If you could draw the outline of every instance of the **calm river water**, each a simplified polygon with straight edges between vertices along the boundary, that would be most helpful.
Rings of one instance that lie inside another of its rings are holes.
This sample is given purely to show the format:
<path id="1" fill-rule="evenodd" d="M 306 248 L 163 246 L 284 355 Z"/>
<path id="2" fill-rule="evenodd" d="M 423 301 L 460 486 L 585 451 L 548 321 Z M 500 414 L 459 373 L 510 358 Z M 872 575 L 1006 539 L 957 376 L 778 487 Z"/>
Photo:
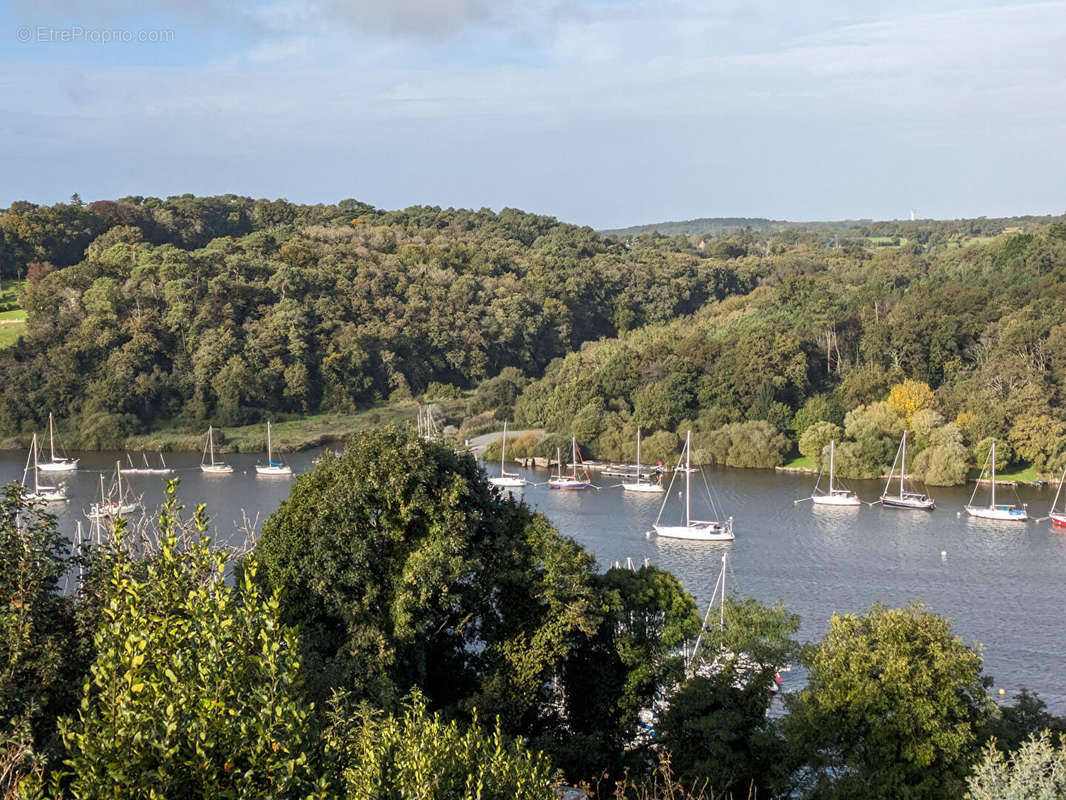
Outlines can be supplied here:
<path id="1" fill-rule="evenodd" d="M 600 491 L 560 492 L 533 485 L 521 492 L 526 502 L 545 513 L 559 529 L 591 550 L 605 569 L 617 562 L 649 563 L 674 572 L 702 604 L 708 600 L 720 570 L 722 553 L 728 553 L 730 585 L 767 603 L 779 599 L 802 618 L 801 638 L 812 641 L 824 635 L 832 613 L 862 612 L 877 600 L 896 607 L 920 599 L 936 612 L 953 619 L 955 633 L 984 648 L 985 670 L 1009 696 L 1022 685 L 1040 694 L 1055 714 L 1066 712 L 1066 676 L 1062 673 L 1066 640 L 1066 534 L 1051 531 L 1048 523 L 992 523 L 958 515 L 971 489 L 936 489 L 937 511 L 923 512 L 869 508 L 833 510 L 792 501 L 810 495 L 813 477 L 756 470 L 715 469 L 706 471 L 720 508 L 735 519 L 737 541 L 726 544 L 661 540 L 645 535 L 654 522 L 663 498 L 622 493 L 615 478 L 596 478 Z M 205 501 L 218 539 L 233 540 L 241 537 L 237 525 L 246 514 L 261 523 L 288 494 L 292 479 L 256 478 L 254 455 L 226 455 L 236 470 L 231 476 L 202 476 L 197 456 L 173 453 L 167 460 L 182 480 L 180 494 L 189 507 Z M 69 533 L 98 494 L 101 471 L 109 481 L 117 454 L 83 452 L 80 471 L 67 478 L 71 501 L 56 508 L 62 527 Z M 163 477 L 130 475 L 129 482 L 151 510 L 163 497 Z M 1023 487 L 1017 490 L 1034 516 L 1046 515 L 1054 490 Z M 21 476 L 25 454 L 0 450 L 0 480 L 6 483 Z M 693 478 L 693 517 L 706 510 L 702 481 L 698 473 Z M 881 483 L 854 481 L 849 485 L 867 500 L 880 496 Z M 310 470 L 316 450 L 287 456 L 297 473 Z M 546 473 L 520 469 L 530 481 L 546 481 Z M 786 675 L 786 686 L 801 679 Z M 499 466 L 488 465 L 490 476 Z"/>

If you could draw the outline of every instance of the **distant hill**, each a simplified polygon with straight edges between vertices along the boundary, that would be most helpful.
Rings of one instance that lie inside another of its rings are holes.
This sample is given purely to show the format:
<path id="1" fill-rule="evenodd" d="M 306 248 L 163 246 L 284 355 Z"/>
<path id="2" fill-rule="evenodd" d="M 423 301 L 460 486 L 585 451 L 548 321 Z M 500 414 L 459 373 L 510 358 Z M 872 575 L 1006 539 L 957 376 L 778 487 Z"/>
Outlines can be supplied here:
<path id="1" fill-rule="evenodd" d="M 1033 223 L 1046 224 L 1057 217 L 1028 215 L 1002 218 L 981 217 L 972 219 L 944 220 L 924 219 L 875 221 L 871 219 L 860 219 L 829 221 L 792 221 L 761 218 L 731 218 L 727 217 L 703 218 L 681 221 L 668 221 L 599 231 L 603 235 L 627 237 L 650 233 L 672 236 L 680 235 L 715 236 L 726 235 L 747 229 L 770 233 L 799 229 L 863 235 L 905 235 L 923 229 L 960 231 L 972 235 L 995 235 L 1011 228 L 1026 229 Z"/>

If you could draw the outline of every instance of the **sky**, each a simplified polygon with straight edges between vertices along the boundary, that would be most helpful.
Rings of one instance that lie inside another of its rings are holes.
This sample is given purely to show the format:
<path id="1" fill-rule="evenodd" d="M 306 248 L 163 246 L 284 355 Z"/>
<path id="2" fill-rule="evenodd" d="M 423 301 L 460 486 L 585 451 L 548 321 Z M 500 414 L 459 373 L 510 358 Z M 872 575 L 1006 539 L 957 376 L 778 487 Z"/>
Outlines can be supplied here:
<path id="1" fill-rule="evenodd" d="M 52 204 L 78 192 L 83 199 L 225 193 L 316 203 L 352 197 L 384 209 L 426 205 L 522 209 L 600 228 L 700 217 L 751 216 L 796 220 L 860 218 L 949 218 L 1066 212 L 1066 2 L 1007 2 L 1003 0 L 794 0 L 790 2 L 554 0 L 272 0 L 232 3 L 215 0 L 9 0 L 0 15 L 0 207 L 19 199 Z"/>

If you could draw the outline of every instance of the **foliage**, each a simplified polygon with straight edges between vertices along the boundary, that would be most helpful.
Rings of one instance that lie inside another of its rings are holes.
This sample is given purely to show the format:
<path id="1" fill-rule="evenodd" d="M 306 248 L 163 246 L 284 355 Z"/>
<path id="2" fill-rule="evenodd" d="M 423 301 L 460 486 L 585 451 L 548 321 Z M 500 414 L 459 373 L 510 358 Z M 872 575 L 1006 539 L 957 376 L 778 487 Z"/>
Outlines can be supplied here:
<path id="1" fill-rule="evenodd" d="M 351 710 L 343 693 L 333 699 L 324 736 L 326 755 L 337 778 L 341 795 L 356 800 L 388 800 L 395 798 L 477 797 L 486 800 L 550 800 L 554 797 L 552 768 L 544 754 L 530 751 L 521 741 L 511 741 L 505 736 L 497 719 L 494 729 L 482 730 L 476 711 L 469 727 L 442 720 L 439 714 L 428 714 L 425 698 L 416 692 L 405 701 L 398 715 L 388 715 L 367 705 Z"/>
<path id="2" fill-rule="evenodd" d="M 933 406 L 935 402 L 934 395 L 928 384 L 921 381 L 908 379 L 893 387 L 890 391 L 886 401 L 889 407 L 899 416 L 903 418 L 905 425 L 909 428 L 916 413 Z"/>
<path id="3" fill-rule="evenodd" d="M 659 725 L 662 746 L 670 753 L 671 764 L 683 781 L 694 785 L 701 780 L 714 787 L 718 796 L 753 797 L 770 796 L 771 790 L 780 787 L 786 778 L 784 745 L 776 726 L 766 715 L 777 671 L 797 655 L 797 646 L 793 638 L 799 627 L 799 617 L 788 613 L 781 602 L 769 607 L 750 597 L 727 596 L 719 618 L 702 631 L 695 673 L 670 700 L 670 704 Z"/>
<path id="4" fill-rule="evenodd" d="M 58 531 L 54 517 L 44 512 L 40 505 L 26 502 L 21 487 L 14 483 L 5 488 L 0 503 L 0 685 L 0 796 L 7 797 L 30 771 L 40 771 L 56 760 L 55 717 L 71 710 L 75 704 L 74 686 L 79 676 L 73 606 L 69 598 L 62 595 L 60 581 L 70 566 L 68 542 Z"/>
<path id="5" fill-rule="evenodd" d="M 737 467 L 748 467 L 771 468 L 783 464 L 790 445 L 789 440 L 767 421 L 763 420 L 731 423 L 706 436 L 703 446 L 712 456 L 717 463 Z"/>
<path id="6" fill-rule="evenodd" d="M 967 780 L 968 787 L 967 800 L 1061 800 L 1066 797 L 1066 745 L 1059 736 L 1055 741 L 1048 731 L 1033 735 L 1007 757 L 991 742 L 985 747 L 983 757 Z"/>
<path id="7" fill-rule="evenodd" d="M 708 677 L 696 677 L 686 683 L 673 698 L 659 725 L 662 746 L 670 755 L 670 763 L 683 783 L 696 785 L 702 783 L 715 788 L 714 797 L 756 798 L 773 796 L 773 791 L 786 777 L 781 774 L 784 761 L 783 741 L 765 712 L 771 696 L 766 683 L 738 681 L 731 669 L 723 669 Z"/>
<path id="8" fill-rule="evenodd" d="M 810 425 L 799 438 L 799 452 L 804 456 L 811 459 L 821 466 L 823 454 L 832 440 L 839 441 L 843 434 L 842 428 L 828 421 L 822 421 Z"/>
<path id="9" fill-rule="evenodd" d="M 950 623 L 915 604 L 895 611 L 876 604 L 865 616 L 833 616 L 825 639 L 805 655 L 804 663 L 809 671 L 809 685 L 789 702 L 789 713 L 784 722 L 790 743 L 807 766 L 802 770 L 807 797 L 958 798 L 977 745 L 977 735 L 990 713 L 979 655 L 950 633 Z"/>
<path id="10" fill-rule="evenodd" d="M 299 477 L 287 501 L 265 522 L 258 548 L 265 584 L 282 592 L 282 617 L 299 627 L 313 696 L 325 700 L 334 687 L 349 690 L 353 697 L 388 709 L 413 687 L 421 688 L 430 703 L 456 711 L 476 706 L 502 717 L 505 730 L 520 731 L 533 724 L 548 679 L 567 652 L 572 637 L 591 633 L 595 627 L 590 595 L 591 558 L 526 507 L 498 499 L 473 459 L 417 437 L 413 431 L 389 427 L 352 436 L 342 455 L 323 459 L 312 473 Z"/>
<path id="11" fill-rule="evenodd" d="M 1005 753 L 1016 750 L 1021 747 L 1026 739 L 1045 730 L 1062 734 L 1066 732 L 1066 718 L 1054 716 L 1048 712 L 1046 703 L 1037 695 L 1023 688 L 1013 696 L 1013 704 L 1000 706 L 997 713 L 988 721 L 986 735 L 995 740 L 995 746 Z"/>
<path id="12" fill-rule="evenodd" d="M 617 774 L 621 766 L 621 755 L 628 745 L 637 740 L 640 710 L 650 707 L 662 688 L 679 682 L 683 665 L 679 651 L 682 643 L 698 634 L 700 622 L 694 601 L 673 574 L 651 567 L 643 567 L 635 571 L 617 567 L 591 579 L 600 618 L 597 629 L 589 641 L 577 642 L 568 654 L 560 675 L 564 701 L 559 720 L 571 734 L 570 741 L 555 749 L 556 763 L 569 774 L 587 778 L 604 769 Z"/>
<path id="13" fill-rule="evenodd" d="M 179 523 L 175 480 L 168 488 L 168 500 L 158 520 L 158 551 L 143 564 L 127 556 L 122 526 L 117 527 L 101 624 L 95 635 L 96 657 L 85 684 L 78 716 L 59 722 L 68 755 L 70 791 L 77 796 L 255 797 L 264 796 L 305 796 L 317 790 L 312 762 L 315 744 L 309 728 L 311 708 L 302 701 L 296 634 L 280 625 L 278 598 L 262 593 L 255 580 L 258 565 L 254 556 L 245 561 L 236 588 L 226 584 L 228 560 L 223 552 L 213 552 L 204 533 L 207 524 L 202 505 L 188 530 Z"/>

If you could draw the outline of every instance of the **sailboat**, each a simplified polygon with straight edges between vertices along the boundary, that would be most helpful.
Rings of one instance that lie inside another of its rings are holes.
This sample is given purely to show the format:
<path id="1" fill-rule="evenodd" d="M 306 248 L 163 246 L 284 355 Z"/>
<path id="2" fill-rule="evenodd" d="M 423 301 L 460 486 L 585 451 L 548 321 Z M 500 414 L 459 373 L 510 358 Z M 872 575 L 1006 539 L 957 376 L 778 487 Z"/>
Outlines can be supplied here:
<path id="1" fill-rule="evenodd" d="M 200 467 L 203 473 L 212 475 L 229 474 L 233 472 L 233 467 L 226 463 L 217 461 L 215 459 L 213 437 L 213 427 L 210 425 L 207 433 L 207 440 L 204 450 Z"/>
<path id="2" fill-rule="evenodd" d="M 907 431 L 904 431 L 895 459 L 883 492 L 880 499 L 881 504 L 886 507 L 901 508 L 921 510 L 933 510 L 935 506 L 934 500 L 923 493 L 905 489 L 905 482 L 906 472 L 905 468 Z M 895 477 L 895 469 L 898 462 L 900 467 L 897 494 L 890 494 L 889 491 Z"/>
<path id="3" fill-rule="evenodd" d="M 65 485 L 53 486 L 41 484 L 39 480 L 38 447 L 36 432 L 34 432 L 22 480 L 22 484 L 26 490 L 24 497 L 28 500 L 38 500 L 46 502 L 60 502 L 68 500 Z M 29 472 L 32 464 L 33 474 L 33 487 L 31 491 L 28 482 Z"/>
<path id="4" fill-rule="evenodd" d="M 272 453 L 271 424 L 269 420 L 267 423 L 267 440 L 268 462 L 266 465 L 257 464 L 256 469 L 257 475 L 266 476 L 292 476 L 292 470 L 290 466 L 282 462 L 277 462 L 273 460 Z"/>
<path id="5" fill-rule="evenodd" d="M 57 457 L 55 450 L 55 443 L 53 415 L 50 412 L 49 417 L 50 461 L 41 463 L 37 466 L 41 471 L 54 472 L 74 471 L 78 469 L 78 459 L 73 459 L 65 457 Z"/>
<path id="6" fill-rule="evenodd" d="M 1066 507 L 1061 511 L 1056 510 L 1058 505 L 1059 499 L 1062 494 L 1063 486 L 1066 481 L 1066 469 L 1064 469 L 1055 497 L 1050 509 L 1049 514 L 1053 527 L 1062 528 L 1066 528 Z"/>
<path id="7" fill-rule="evenodd" d="M 819 505 L 846 506 L 858 506 L 862 503 L 853 492 L 847 489 L 834 486 L 835 450 L 835 442 L 830 440 L 830 462 L 828 491 L 819 494 L 820 473 L 811 497 L 812 502 Z"/>
<path id="8" fill-rule="evenodd" d="M 572 438 L 572 458 L 571 462 L 572 474 L 562 475 L 562 467 L 561 454 L 557 448 L 558 474 L 548 480 L 549 489 L 576 490 L 582 490 L 592 485 L 586 468 L 584 471 L 584 479 L 578 477 L 577 473 L 578 461 L 578 451 L 576 447 L 576 438 Z"/>
<path id="9" fill-rule="evenodd" d="M 1005 521 L 1027 521 L 1029 517 L 1027 506 L 1023 505 L 1020 507 L 1015 504 L 996 504 L 995 454 L 995 440 L 993 440 L 979 479 L 969 502 L 965 507 L 966 512 L 972 517 Z M 986 471 L 990 467 L 990 501 L 988 506 L 982 506 L 974 505 L 974 500 Z"/>
<path id="10" fill-rule="evenodd" d="M 159 454 L 160 458 L 160 466 L 156 467 L 150 465 L 148 461 L 146 453 L 142 452 L 143 467 L 134 463 L 131 455 L 127 452 L 127 460 L 129 465 L 125 470 L 126 474 L 172 474 L 174 470 L 166 465 L 161 450 Z"/>
<path id="11" fill-rule="evenodd" d="M 695 520 L 691 518 L 690 487 L 692 470 L 691 463 L 691 431 L 688 431 L 684 451 L 671 478 L 670 491 L 679 473 L 684 473 L 685 487 L 683 492 L 684 500 L 684 510 L 683 523 L 679 525 L 669 525 L 661 524 L 662 517 L 670 499 L 670 493 L 665 497 L 658 516 L 653 527 L 656 534 L 661 537 L 708 541 L 730 541 L 735 538 L 733 520 L 730 516 L 724 523 L 717 520 Z M 680 469 L 682 460 L 684 461 L 684 470 Z"/>
<path id="12" fill-rule="evenodd" d="M 505 469 L 506 440 L 507 438 L 507 423 L 504 421 L 503 436 L 501 446 L 501 472 L 499 476 L 489 478 L 490 483 L 495 486 L 503 488 L 511 488 L 524 487 L 526 482 L 518 473 L 508 472 Z"/>
<path id="13" fill-rule="evenodd" d="M 665 490 L 663 489 L 661 472 L 657 482 L 653 482 L 642 476 L 641 471 L 640 446 L 641 442 L 641 431 L 638 427 L 637 433 L 636 446 L 636 471 L 635 482 L 623 482 L 622 487 L 624 491 L 630 491 L 644 493 L 661 493 Z"/>
<path id="14" fill-rule="evenodd" d="M 122 482 L 122 470 L 120 461 L 116 461 L 115 479 L 110 493 L 104 493 L 104 480 L 102 474 L 100 479 L 101 489 L 101 501 L 92 505 L 87 515 L 91 519 L 122 516 L 143 509 L 140 501 L 134 498 L 127 498 Z"/>

